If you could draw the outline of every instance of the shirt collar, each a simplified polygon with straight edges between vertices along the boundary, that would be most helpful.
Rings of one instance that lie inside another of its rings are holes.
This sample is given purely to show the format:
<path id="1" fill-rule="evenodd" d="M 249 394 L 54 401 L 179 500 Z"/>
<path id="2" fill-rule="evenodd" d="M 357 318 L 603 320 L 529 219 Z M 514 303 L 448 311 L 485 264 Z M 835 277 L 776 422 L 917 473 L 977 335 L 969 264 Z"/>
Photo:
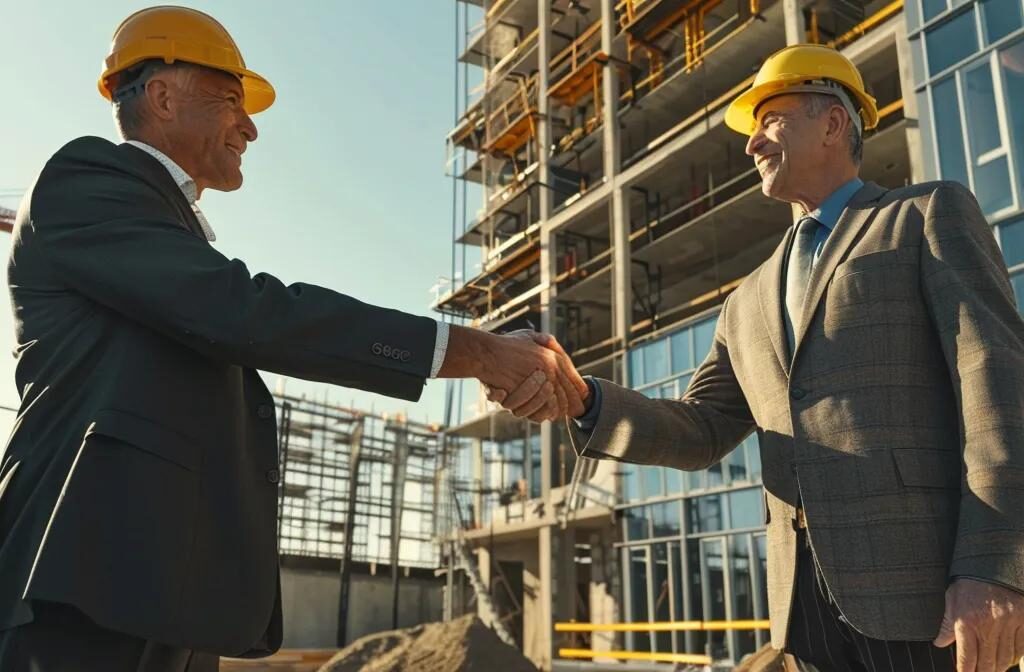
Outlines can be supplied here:
<path id="1" fill-rule="evenodd" d="M 815 210 L 808 214 L 819 222 L 830 231 L 834 228 L 840 216 L 853 195 L 863 187 L 864 183 L 860 178 L 854 178 L 837 189 Z"/>
<path id="2" fill-rule="evenodd" d="M 210 242 L 216 241 L 216 237 L 209 223 L 197 205 L 197 188 L 194 180 L 180 166 L 164 153 L 152 146 L 136 140 L 129 140 L 125 143 L 140 149 L 153 157 L 163 165 L 179 188 L 194 212 L 199 222 L 205 237 Z"/>
<path id="3" fill-rule="evenodd" d="M 141 149 L 155 158 L 166 168 L 191 206 L 197 202 L 197 192 L 194 180 L 175 162 L 169 157 L 161 151 L 152 146 L 142 142 L 134 140 L 128 140 L 126 143 Z"/>

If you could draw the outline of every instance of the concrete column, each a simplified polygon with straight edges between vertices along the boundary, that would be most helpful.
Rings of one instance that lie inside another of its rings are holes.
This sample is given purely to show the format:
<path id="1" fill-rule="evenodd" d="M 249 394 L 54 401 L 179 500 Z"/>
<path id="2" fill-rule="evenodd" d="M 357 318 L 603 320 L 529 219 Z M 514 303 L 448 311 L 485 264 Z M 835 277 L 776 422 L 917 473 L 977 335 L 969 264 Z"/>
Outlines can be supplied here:
<path id="1" fill-rule="evenodd" d="M 472 450 L 473 498 L 473 510 L 471 518 L 468 522 L 470 526 L 479 526 L 483 525 L 483 518 L 482 514 L 483 502 L 484 473 L 483 440 L 474 438 Z"/>
<path id="2" fill-rule="evenodd" d="M 557 260 L 555 234 L 545 225 L 551 214 L 553 193 L 549 159 L 551 140 L 550 108 L 548 95 L 550 56 L 551 0 L 537 0 L 538 24 L 538 125 L 537 145 L 539 189 L 539 216 L 541 224 L 540 242 L 541 330 L 553 334 L 556 324 L 556 307 L 554 279 L 557 271 Z M 551 670 L 552 650 L 554 589 L 558 582 L 553 561 L 554 547 L 551 510 L 552 477 L 557 435 L 551 422 L 543 423 L 540 429 L 541 445 L 541 496 L 545 517 L 551 520 L 539 529 L 537 551 L 538 555 L 539 599 L 533 640 L 536 644 L 531 657 L 541 670 Z"/>
<path id="3" fill-rule="evenodd" d="M 611 301 L 612 309 L 613 336 L 617 341 L 616 347 L 621 349 L 618 382 L 628 383 L 628 359 L 625 350 L 628 340 L 632 317 L 631 256 L 629 246 L 629 222 L 626 193 L 617 184 L 621 166 L 621 153 L 618 117 L 619 91 L 619 76 L 617 55 L 613 47 L 616 26 L 614 0 L 601 0 L 602 26 L 601 32 L 602 50 L 611 57 L 602 74 L 602 109 L 603 113 L 604 169 L 606 179 L 612 186 L 609 208 L 609 223 L 611 231 L 613 280 Z"/>
<path id="4" fill-rule="evenodd" d="M 907 139 L 911 178 L 911 183 L 919 183 L 927 180 L 922 149 L 922 141 L 917 97 L 914 87 L 914 70 L 911 49 L 907 36 L 906 21 L 901 21 L 896 28 L 895 38 L 904 115 L 908 122 L 905 131 Z"/>
<path id="5" fill-rule="evenodd" d="M 806 24 L 804 18 L 800 0 L 783 0 L 783 10 L 785 26 L 786 40 L 787 45 L 791 45 L 806 42 Z"/>

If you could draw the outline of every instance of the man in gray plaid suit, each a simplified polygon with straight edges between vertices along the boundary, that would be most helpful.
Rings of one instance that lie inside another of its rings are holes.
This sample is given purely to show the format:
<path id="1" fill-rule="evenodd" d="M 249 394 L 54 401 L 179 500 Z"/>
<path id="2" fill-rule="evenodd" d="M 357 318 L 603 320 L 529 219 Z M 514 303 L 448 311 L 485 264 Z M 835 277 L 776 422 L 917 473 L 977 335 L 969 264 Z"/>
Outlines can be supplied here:
<path id="1" fill-rule="evenodd" d="M 803 214 L 768 260 L 745 280 L 723 304 L 711 350 L 680 400 L 654 400 L 605 380 L 592 380 L 589 412 L 568 425 L 576 450 L 582 456 L 694 470 L 713 466 L 754 430 L 760 439 L 768 521 L 768 590 L 772 645 L 785 650 L 797 669 L 846 672 L 863 670 L 993 672 L 1009 669 L 1024 653 L 1024 334 L 1000 250 L 971 192 L 955 182 L 930 183 L 891 190 L 858 179 L 863 130 L 877 125 L 877 109 L 854 65 L 831 48 L 798 44 L 768 58 L 750 89 L 730 105 L 725 123 L 750 137 L 746 151 L 756 160 L 766 196 L 798 205 Z M 538 386 L 529 381 L 509 395 L 493 390 L 489 396 L 517 413 Z"/>

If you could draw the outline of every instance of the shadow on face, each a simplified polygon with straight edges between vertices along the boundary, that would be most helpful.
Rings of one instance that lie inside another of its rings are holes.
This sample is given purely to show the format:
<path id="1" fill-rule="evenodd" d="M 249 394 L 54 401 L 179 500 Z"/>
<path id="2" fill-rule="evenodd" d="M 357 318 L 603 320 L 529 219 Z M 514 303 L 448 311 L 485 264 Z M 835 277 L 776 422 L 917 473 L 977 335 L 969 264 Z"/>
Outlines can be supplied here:
<path id="1" fill-rule="evenodd" d="M 827 132 L 828 118 L 813 118 L 808 114 L 802 94 L 786 94 L 767 99 L 755 112 L 756 118 L 755 129 L 746 146 L 746 153 L 752 157 L 762 178 L 762 191 L 766 196 L 783 201 L 795 201 L 799 199 L 802 185 L 816 182 L 816 175 L 828 157 L 823 140 Z"/>

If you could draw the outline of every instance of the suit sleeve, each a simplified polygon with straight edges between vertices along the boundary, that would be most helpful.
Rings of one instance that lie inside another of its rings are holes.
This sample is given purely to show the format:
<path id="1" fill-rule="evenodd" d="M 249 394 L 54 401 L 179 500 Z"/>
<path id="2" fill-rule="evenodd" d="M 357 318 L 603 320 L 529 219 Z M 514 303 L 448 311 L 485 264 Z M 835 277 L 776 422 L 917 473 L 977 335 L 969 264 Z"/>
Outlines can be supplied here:
<path id="1" fill-rule="evenodd" d="M 729 300 L 727 298 L 718 321 L 711 351 L 695 373 L 682 399 L 650 399 L 637 392 L 601 379 L 595 380 L 601 387 L 601 408 L 592 431 L 584 432 L 572 420 L 568 423 L 571 440 L 577 453 L 584 457 L 671 467 L 686 470 L 700 470 L 716 464 L 755 429 L 752 414 L 732 367 L 726 338 Z"/>
<path id="2" fill-rule="evenodd" d="M 971 192 L 957 183 L 945 183 L 933 193 L 924 217 L 924 236 L 921 249 L 922 290 L 947 363 L 959 409 L 963 458 L 962 492 L 956 543 L 949 576 L 970 576 L 1024 590 L 1024 325 L 1018 313 L 1004 262 L 992 232 Z"/>
<path id="3" fill-rule="evenodd" d="M 183 227 L 166 198 L 146 182 L 111 165 L 61 158 L 60 152 L 45 168 L 33 190 L 30 224 L 14 244 L 33 248 L 29 256 L 47 266 L 55 283 L 212 358 L 234 364 L 376 392 L 410 400 L 418 399 L 430 370 L 437 328 L 434 320 L 370 305 L 319 286 L 299 283 L 286 286 L 275 277 L 261 273 L 253 275 L 242 261 L 229 259 Z"/>

